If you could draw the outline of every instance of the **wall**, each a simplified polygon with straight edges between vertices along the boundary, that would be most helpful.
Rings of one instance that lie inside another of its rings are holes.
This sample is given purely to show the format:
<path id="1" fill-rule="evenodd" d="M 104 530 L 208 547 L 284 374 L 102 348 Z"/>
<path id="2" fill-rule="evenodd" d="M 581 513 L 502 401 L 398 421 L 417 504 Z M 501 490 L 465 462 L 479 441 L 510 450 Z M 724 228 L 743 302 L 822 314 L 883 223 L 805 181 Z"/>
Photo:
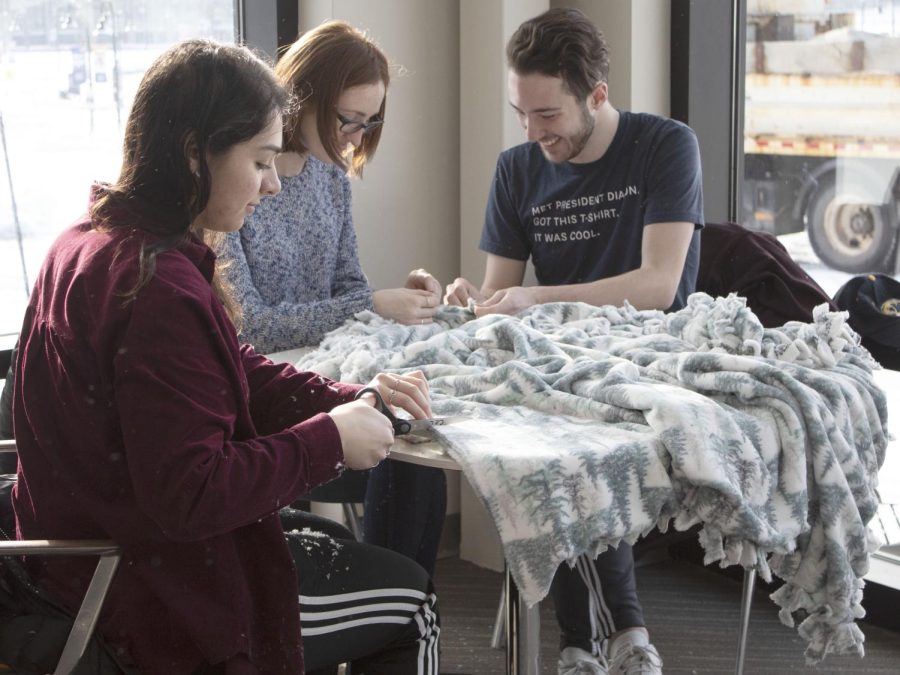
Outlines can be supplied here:
<path id="1" fill-rule="evenodd" d="M 506 42 L 521 22 L 549 8 L 549 0 L 460 0 L 460 69 L 462 86 L 459 94 L 459 111 L 461 122 L 460 151 L 460 221 L 459 226 L 460 274 L 479 285 L 483 277 L 485 256 L 478 248 L 489 189 L 498 154 L 505 149 L 523 141 L 523 134 L 507 99 L 505 52 Z"/>

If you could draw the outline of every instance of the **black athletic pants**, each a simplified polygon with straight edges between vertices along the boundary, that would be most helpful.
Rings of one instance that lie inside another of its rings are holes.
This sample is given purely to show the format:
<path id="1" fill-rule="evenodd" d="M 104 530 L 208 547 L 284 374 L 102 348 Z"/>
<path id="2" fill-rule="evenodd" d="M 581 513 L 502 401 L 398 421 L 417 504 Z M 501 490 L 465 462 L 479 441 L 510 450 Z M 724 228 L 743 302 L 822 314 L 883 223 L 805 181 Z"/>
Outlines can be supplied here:
<path id="1" fill-rule="evenodd" d="M 383 548 L 356 542 L 349 530 L 332 521 L 302 512 L 293 512 L 282 517 L 288 543 L 297 567 L 300 585 L 299 609 L 306 671 L 314 671 L 350 660 L 354 675 L 437 675 L 439 671 L 438 645 L 440 629 L 435 595 L 430 578 L 419 565 L 402 555 Z"/>
<path id="2" fill-rule="evenodd" d="M 614 633 L 627 628 L 645 625 L 640 604 L 637 596 L 632 548 L 622 541 L 617 548 L 610 548 L 593 560 L 584 555 L 579 557 L 573 569 L 566 562 L 560 565 L 552 582 L 550 592 L 554 600 L 557 619 L 561 631 L 560 649 L 571 646 L 577 647 L 594 654 L 599 654 L 605 640 Z"/>

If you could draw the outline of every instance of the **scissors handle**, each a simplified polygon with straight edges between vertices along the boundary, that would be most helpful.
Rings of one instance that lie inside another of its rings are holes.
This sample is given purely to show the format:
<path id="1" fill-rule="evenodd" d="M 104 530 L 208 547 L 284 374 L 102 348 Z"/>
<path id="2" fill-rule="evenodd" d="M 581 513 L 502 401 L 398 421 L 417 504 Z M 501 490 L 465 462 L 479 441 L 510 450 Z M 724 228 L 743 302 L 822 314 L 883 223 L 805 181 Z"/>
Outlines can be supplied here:
<path id="1" fill-rule="evenodd" d="M 372 394 L 376 402 L 375 408 L 388 418 L 393 428 L 395 436 L 407 434 L 410 432 L 412 427 L 409 421 L 397 418 L 391 411 L 388 405 L 384 402 L 383 398 L 378 390 L 372 387 L 365 387 L 357 392 L 354 398 L 358 400 L 365 394 Z"/>

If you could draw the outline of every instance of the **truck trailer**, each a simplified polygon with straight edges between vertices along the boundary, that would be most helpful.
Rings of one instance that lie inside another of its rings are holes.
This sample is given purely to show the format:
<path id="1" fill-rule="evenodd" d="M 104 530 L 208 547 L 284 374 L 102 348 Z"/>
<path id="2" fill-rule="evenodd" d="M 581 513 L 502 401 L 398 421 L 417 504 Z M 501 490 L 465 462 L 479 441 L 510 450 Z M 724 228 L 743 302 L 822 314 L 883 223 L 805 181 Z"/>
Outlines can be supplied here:
<path id="1" fill-rule="evenodd" d="M 815 254 L 829 267 L 853 273 L 898 271 L 897 244 L 900 221 L 900 38 L 891 35 L 867 33 L 854 28 L 857 13 L 830 11 L 837 3 L 805 2 L 805 11 L 792 14 L 748 13 L 747 70 L 745 82 L 744 173 L 740 216 L 745 226 L 778 235 L 806 231 Z"/>

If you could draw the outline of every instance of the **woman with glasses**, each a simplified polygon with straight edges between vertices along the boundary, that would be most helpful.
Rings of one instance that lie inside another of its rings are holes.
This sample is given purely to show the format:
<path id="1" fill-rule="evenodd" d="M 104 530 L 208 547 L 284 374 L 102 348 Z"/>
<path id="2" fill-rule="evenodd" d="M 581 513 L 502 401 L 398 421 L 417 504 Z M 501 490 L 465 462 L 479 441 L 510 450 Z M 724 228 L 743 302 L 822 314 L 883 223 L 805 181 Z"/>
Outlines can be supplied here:
<path id="1" fill-rule="evenodd" d="M 285 118 L 284 151 L 275 161 L 282 187 L 281 193 L 257 206 L 240 231 L 227 236 L 222 256 L 229 261 L 228 276 L 243 311 L 243 338 L 261 352 L 273 352 L 317 344 L 325 334 L 362 310 L 372 310 L 386 318 L 408 324 L 429 323 L 441 301 L 442 285 L 423 269 L 410 272 L 403 288 L 372 290 L 359 264 L 356 236 L 351 216 L 351 190 L 348 175 L 359 176 L 377 148 L 384 122 L 389 69 L 385 55 L 368 36 L 343 21 L 329 21 L 303 34 L 279 59 L 274 72 L 299 105 L 296 113 Z M 369 474 L 365 503 L 364 540 L 412 557 L 432 575 L 446 508 L 446 479 L 442 470 L 397 462 L 384 462 Z"/>
<path id="2" fill-rule="evenodd" d="M 377 148 L 384 119 L 389 70 L 386 57 L 366 35 L 342 21 L 330 21 L 302 35 L 277 62 L 276 75 L 298 100 L 298 112 L 286 120 L 283 154 L 275 161 L 283 187 L 280 195 L 257 208 L 240 233 L 229 236 L 223 255 L 232 262 L 228 274 L 244 313 L 243 338 L 259 351 L 268 353 L 317 344 L 324 335 L 361 310 L 371 310 L 388 319 L 407 324 L 429 323 L 441 301 L 441 284 L 424 270 L 411 271 L 403 288 L 375 290 L 370 287 L 360 265 L 351 210 L 350 176 L 359 176 Z"/>

